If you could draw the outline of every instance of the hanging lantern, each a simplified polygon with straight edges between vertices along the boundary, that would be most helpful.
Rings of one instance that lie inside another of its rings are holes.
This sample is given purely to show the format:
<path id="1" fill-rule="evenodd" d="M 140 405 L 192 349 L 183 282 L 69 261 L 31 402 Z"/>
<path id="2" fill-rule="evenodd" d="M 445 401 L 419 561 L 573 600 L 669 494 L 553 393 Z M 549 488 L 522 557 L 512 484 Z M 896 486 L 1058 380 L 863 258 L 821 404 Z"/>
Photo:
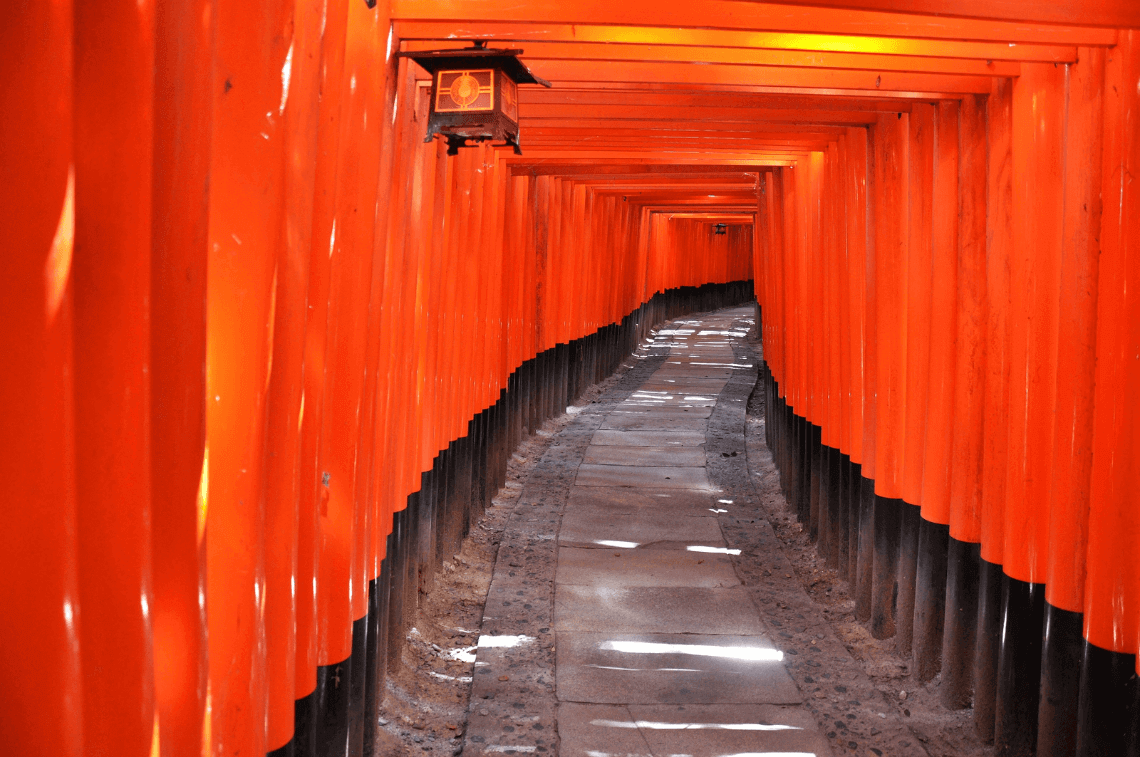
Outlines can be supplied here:
<path id="1" fill-rule="evenodd" d="M 715 224 L 714 235 L 725 235 L 726 233 L 727 226 L 724 222 Z"/>
<path id="2" fill-rule="evenodd" d="M 517 89 L 518 84 L 540 84 L 550 88 L 550 83 L 532 74 L 518 58 L 524 51 L 515 49 L 487 49 L 483 41 L 476 41 L 473 48 L 420 52 L 406 52 L 401 55 L 412 59 L 432 75 L 431 99 L 426 142 L 430 142 L 438 133 L 447 139 L 448 155 L 453 155 L 468 142 L 501 141 L 520 156 Z"/>

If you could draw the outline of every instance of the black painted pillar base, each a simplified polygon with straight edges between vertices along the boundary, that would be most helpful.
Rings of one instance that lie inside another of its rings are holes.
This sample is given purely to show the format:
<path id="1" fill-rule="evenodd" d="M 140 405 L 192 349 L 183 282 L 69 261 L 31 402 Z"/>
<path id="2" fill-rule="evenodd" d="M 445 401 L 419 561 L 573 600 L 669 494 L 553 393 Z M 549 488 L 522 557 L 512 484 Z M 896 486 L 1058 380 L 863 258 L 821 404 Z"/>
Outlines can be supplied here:
<path id="1" fill-rule="evenodd" d="M 797 520 L 807 528 L 810 516 L 810 485 L 808 473 L 810 467 L 808 463 L 810 459 L 808 452 L 807 433 L 807 424 L 805 420 L 795 414 L 793 409 L 794 446 L 792 463 L 793 491 Z"/>
<path id="2" fill-rule="evenodd" d="M 1086 642 L 1084 646 L 1079 686 L 1080 690 L 1077 718 L 1077 757 L 1134 757 L 1140 750 L 1140 736 L 1138 732 L 1136 656 L 1107 650 Z"/>
<path id="3" fill-rule="evenodd" d="M 970 706 L 973 693 L 974 667 L 974 654 L 978 621 L 978 602 L 980 559 L 980 544 L 964 542 L 950 537 L 948 542 L 946 577 L 941 694 L 942 703 L 949 709 L 964 709 Z"/>
<path id="4" fill-rule="evenodd" d="M 390 578 L 387 644 L 387 659 L 399 659 L 404 633 L 404 622 L 405 612 L 404 601 L 406 596 L 405 585 L 407 578 L 407 547 L 406 530 L 409 510 L 405 509 L 396 513 L 393 518 L 393 530 L 390 536 L 390 550 L 386 559 L 390 561 Z"/>
<path id="5" fill-rule="evenodd" d="M 862 477 L 862 464 L 851 462 L 848 477 L 848 543 L 847 547 L 848 561 L 848 581 L 852 596 L 857 595 L 856 588 L 858 581 L 858 559 L 860 538 L 863 476 Z"/>
<path id="6" fill-rule="evenodd" d="M 872 581 L 874 561 L 874 522 L 875 506 L 874 481 L 860 476 L 859 495 L 859 506 L 857 534 L 857 552 L 854 593 L 855 597 L 855 614 L 858 620 L 866 622 L 872 618 Z"/>
<path id="7" fill-rule="evenodd" d="M 380 576 L 371 582 L 369 588 L 369 603 L 366 669 L 367 673 L 365 696 L 364 757 L 379 757 L 376 750 L 378 739 L 378 721 L 385 690 L 387 667 L 386 663 L 387 637 L 388 592 L 390 584 L 389 558 L 385 557 L 381 564 Z"/>
<path id="8" fill-rule="evenodd" d="M 1037 757 L 1074 757 L 1077 746 L 1077 716 L 1080 687 L 1080 674 L 1085 643 L 1083 637 L 1083 614 L 1058 608 L 1046 602 L 1045 610 L 1041 680 L 1041 695 L 1038 714 Z"/>
<path id="9" fill-rule="evenodd" d="M 798 519 L 798 490 L 796 470 L 796 465 L 798 460 L 796 442 L 798 438 L 796 420 L 791 408 L 784 401 L 782 405 L 783 421 L 783 434 L 782 438 L 783 456 L 785 463 L 782 475 L 782 483 L 784 487 L 786 500 L 791 510 L 795 512 Z"/>
<path id="10" fill-rule="evenodd" d="M 841 521 L 841 514 L 843 499 L 841 487 L 843 456 L 837 448 L 828 448 L 828 455 L 826 459 L 825 474 L 827 501 L 828 539 L 825 561 L 829 568 L 839 568 L 840 544 L 841 539 L 846 537 L 842 534 Z"/>
<path id="11" fill-rule="evenodd" d="M 949 526 L 935 523 L 920 518 L 918 554 L 916 573 L 913 655 L 914 665 L 912 673 L 919 682 L 926 682 L 933 679 L 941 669 L 946 582 L 947 554 L 949 535 Z"/>
<path id="12" fill-rule="evenodd" d="M 818 555 L 825 565 L 831 566 L 830 557 L 833 527 L 831 512 L 833 499 L 831 492 L 830 458 L 833 448 L 821 444 L 820 451 L 819 476 L 818 535 L 816 545 Z"/>
<path id="13" fill-rule="evenodd" d="M 352 650 L 350 672 L 349 731 L 349 755 L 361 755 L 363 751 L 367 670 L 366 666 L 367 654 L 366 646 L 368 618 L 367 614 L 352 623 Z"/>
<path id="14" fill-rule="evenodd" d="M 846 581 L 851 581 L 850 550 L 850 532 L 851 528 L 850 511 L 851 487 L 853 480 L 859 480 L 852 477 L 852 464 L 848 455 L 840 453 L 837 472 L 838 477 L 837 500 L 835 507 L 838 525 L 834 537 L 835 543 L 833 550 L 836 557 L 839 578 Z"/>
<path id="15" fill-rule="evenodd" d="M 901 520 L 898 571 L 898 595 L 896 619 L 896 653 L 908 658 L 912 653 L 914 624 L 915 594 L 918 549 L 918 539 L 921 516 L 919 507 L 904 501 L 901 510 Z"/>
<path id="16" fill-rule="evenodd" d="M 316 752 L 316 721 L 317 689 L 314 689 L 311 693 L 294 701 L 294 735 L 291 743 L 294 748 L 294 754 L 300 757 L 312 757 Z"/>
<path id="17" fill-rule="evenodd" d="M 811 483 L 811 424 L 805 419 L 797 416 L 797 424 L 799 431 L 799 438 L 797 442 L 799 449 L 799 460 L 797 473 L 799 492 L 799 518 L 805 529 L 810 529 Z"/>
<path id="18" fill-rule="evenodd" d="M 975 729 L 980 739 L 987 743 L 993 741 L 994 733 L 998 662 L 1000 650 L 1001 632 L 1002 581 L 1003 575 L 1001 565 L 981 559 L 979 575 L 977 636 L 976 640 L 974 664 L 974 713 Z"/>
<path id="19" fill-rule="evenodd" d="M 317 676 L 316 750 L 315 757 L 344 757 L 349 743 L 350 727 L 351 669 L 352 656 L 339 663 L 318 667 Z"/>
<path id="20" fill-rule="evenodd" d="M 780 419 L 780 430 L 779 447 L 781 451 L 781 488 L 786 500 L 794 510 L 795 504 L 795 495 L 794 478 L 792 473 L 794 449 L 794 429 L 792 425 L 793 417 L 785 399 L 781 398 L 779 403 Z M 775 391 L 779 392 L 778 384 Z"/>
<path id="21" fill-rule="evenodd" d="M 808 514 L 808 525 L 809 539 L 813 542 L 817 541 L 819 533 L 821 485 L 821 475 L 823 448 L 821 443 L 822 427 L 812 424 L 808 424 L 808 481 L 809 491 Z"/>
<path id="22" fill-rule="evenodd" d="M 902 508 L 907 505 L 901 499 L 876 496 L 874 500 L 874 554 L 872 580 L 871 635 L 877 639 L 885 639 L 894 636 L 898 581 L 899 543 L 901 528 Z"/>
<path id="23" fill-rule="evenodd" d="M 1002 632 L 998 665 L 994 737 L 995 757 L 1031 757 L 1035 754 L 1040 685 L 1042 638 L 1044 611 L 1044 585 L 1017 580 L 1006 575 L 1003 579 L 1002 596 Z"/>

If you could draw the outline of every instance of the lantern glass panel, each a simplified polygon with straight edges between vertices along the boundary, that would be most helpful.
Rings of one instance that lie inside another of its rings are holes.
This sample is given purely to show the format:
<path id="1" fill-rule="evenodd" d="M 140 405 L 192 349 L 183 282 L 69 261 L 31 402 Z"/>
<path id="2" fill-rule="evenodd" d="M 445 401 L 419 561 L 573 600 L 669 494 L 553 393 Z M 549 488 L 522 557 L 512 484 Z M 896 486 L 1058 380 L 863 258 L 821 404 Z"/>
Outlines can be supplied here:
<path id="1" fill-rule="evenodd" d="M 455 112 L 490 111 L 494 109 L 494 72 L 491 68 L 480 70 L 442 70 L 437 73 L 436 103 L 435 112 Z"/>
<path id="2" fill-rule="evenodd" d="M 508 76 L 501 71 L 499 75 L 500 83 L 501 112 L 513 122 L 517 124 L 518 120 L 518 109 L 517 84 Z"/>

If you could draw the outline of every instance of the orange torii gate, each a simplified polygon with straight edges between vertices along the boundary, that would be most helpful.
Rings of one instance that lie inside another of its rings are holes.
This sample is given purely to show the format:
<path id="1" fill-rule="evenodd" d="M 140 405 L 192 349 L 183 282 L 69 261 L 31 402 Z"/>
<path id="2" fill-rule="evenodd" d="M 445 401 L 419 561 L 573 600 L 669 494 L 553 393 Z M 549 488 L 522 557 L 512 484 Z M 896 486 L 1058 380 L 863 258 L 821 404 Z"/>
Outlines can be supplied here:
<path id="1" fill-rule="evenodd" d="M 922 679 L 941 673 L 948 706 L 973 706 L 978 728 L 1006 754 L 1120 754 L 1137 746 L 1136 653 L 1140 644 L 1140 514 L 1139 207 L 1132 180 L 1140 155 L 1140 7 L 1128 0 L 1040 4 L 883 0 L 513 3 L 459 0 L 298 0 L 270 5 L 213 0 L 48 1 L 0 7 L 3 287 L 3 470 L 10 489 L 1 541 L 0 739 L 19 755 L 343 754 L 371 752 L 371 716 L 421 582 L 492 494 L 519 437 L 614 367 L 655 322 L 691 310 L 756 299 L 762 316 L 769 437 L 791 502 L 857 597 L 857 612 L 880 638 L 897 634 Z M 476 38 L 517 45 L 553 90 L 519 91 L 523 157 L 484 144 L 452 158 L 421 140 L 428 99 L 421 72 L 395 55 Z"/>

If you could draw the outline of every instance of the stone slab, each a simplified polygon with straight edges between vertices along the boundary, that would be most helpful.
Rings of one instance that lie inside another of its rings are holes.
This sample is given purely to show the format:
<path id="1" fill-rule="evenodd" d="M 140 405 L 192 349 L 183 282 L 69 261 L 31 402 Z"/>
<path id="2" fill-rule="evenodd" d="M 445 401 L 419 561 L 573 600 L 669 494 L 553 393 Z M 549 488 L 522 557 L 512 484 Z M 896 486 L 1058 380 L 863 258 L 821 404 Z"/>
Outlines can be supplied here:
<path id="1" fill-rule="evenodd" d="M 730 372 L 736 368 L 747 367 L 747 363 L 738 360 L 731 350 L 719 351 L 706 351 L 674 348 L 658 370 L 657 374 L 671 370 L 673 366 L 692 367 L 698 367 L 704 370 L 712 370 Z"/>
<path id="2" fill-rule="evenodd" d="M 728 373 L 711 373 L 687 368 L 683 370 L 660 371 L 655 375 L 653 386 L 657 386 L 661 383 L 677 385 L 725 384 L 732 376 Z"/>
<path id="3" fill-rule="evenodd" d="M 627 633 L 701 633 L 707 635 L 763 635 L 765 631 L 746 589 L 741 586 L 724 589 L 688 588 L 628 587 L 618 588 L 559 585 L 555 593 L 554 624 L 556 631 L 604 631 Z"/>
<path id="4" fill-rule="evenodd" d="M 631 704 L 799 704 L 803 699 L 770 641 L 764 636 L 721 636 L 686 634 L 636 634 L 559 632 L 557 636 L 556 663 L 557 674 L 556 691 L 560 702 Z"/>
<path id="5" fill-rule="evenodd" d="M 713 510 L 722 509 L 726 506 L 718 501 L 718 494 L 714 492 L 683 490 L 637 489 L 626 487 L 571 487 L 567 502 L 567 513 L 583 507 L 595 508 L 598 512 L 629 513 L 647 509 L 655 514 L 668 514 L 706 516 Z"/>
<path id="6" fill-rule="evenodd" d="M 559 531 L 558 544 L 566 546 L 578 546 L 587 548 L 606 547 L 608 542 L 619 542 L 641 546 L 667 542 L 685 542 L 692 544 L 724 547 L 724 540 L 718 520 L 707 508 L 689 508 L 682 510 L 662 506 L 620 510 L 593 505 L 577 505 L 568 507 Z"/>
<path id="7" fill-rule="evenodd" d="M 687 394 L 694 394 L 714 398 L 721 392 L 727 383 L 727 379 L 689 379 L 679 378 L 671 379 L 665 377 L 643 385 L 643 389 L 654 392 L 660 392 L 664 396 L 683 396 Z"/>
<path id="8" fill-rule="evenodd" d="M 598 465 L 585 463 L 579 466 L 575 486 L 598 486 L 611 487 L 624 486 L 640 488 L 649 487 L 668 489 L 674 488 L 713 491 L 703 467 Z"/>
<path id="9" fill-rule="evenodd" d="M 703 434 L 707 426 L 707 419 L 703 418 L 676 417 L 672 416 L 657 416 L 653 414 L 633 413 L 626 414 L 608 414 L 599 430 L 611 430 L 694 431 Z"/>
<path id="10" fill-rule="evenodd" d="M 694 393 L 680 390 L 671 390 L 671 386 L 657 390 L 633 393 L 625 402 L 621 403 L 620 407 L 630 406 L 647 407 L 712 407 L 715 403 L 720 390 Z"/>
<path id="11" fill-rule="evenodd" d="M 707 388 L 679 387 L 672 391 L 663 389 L 652 394 L 638 395 L 633 395 L 619 406 L 654 407 L 711 407 L 715 405 L 718 396 L 723 387 Z"/>
<path id="12" fill-rule="evenodd" d="M 723 340 L 703 340 L 689 340 L 686 344 L 675 343 L 666 359 L 667 362 L 680 361 L 715 362 L 732 365 L 737 359 L 729 343 Z"/>
<path id="13" fill-rule="evenodd" d="M 699 446 L 704 444 L 705 440 L 704 430 L 629 430 L 607 429 L 596 431 L 591 440 L 591 445 L 652 446 Z"/>
<path id="14" fill-rule="evenodd" d="M 695 376 L 669 375 L 677 366 L 666 370 L 658 370 L 639 387 L 637 391 L 660 391 L 681 386 L 691 386 L 704 387 L 722 385 L 727 382 L 731 376 L 727 374 L 720 376 Z"/>
<path id="15" fill-rule="evenodd" d="M 634 719 L 627 706 L 571 703 L 563 702 L 557 706 L 557 728 L 559 740 L 558 756 L 566 757 L 654 757 L 641 733 L 633 724 Z M 619 722 L 630 724 L 625 727 L 605 727 L 600 723 Z"/>
<path id="16" fill-rule="evenodd" d="M 670 356 L 654 374 L 654 378 L 659 379 L 680 376 L 691 376 L 703 378 L 721 378 L 726 379 L 732 375 L 733 371 L 744 367 L 742 363 L 740 367 L 726 359 L 692 358 Z"/>
<path id="17" fill-rule="evenodd" d="M 681 418 L 709 418 L 712 411 L 712 403 L 703 407 L 689 406 L 682 404 L 657 404 L 645 402 L 638 403 L 624 402 L 618 405 L 606 416 L 611 418 L 617 416 L 626 415 L 643 418 L 649 415 L 656 417 Z"/>
<path id="18" fill-rule="evenodd" d="M 661 447 L 610 445 L 591 445 L 587 449 L 582 461 L 584 464 L 622 466 L 705 467 L 705 451 L 699 447 Z"/>
<path id="19" fill-rule="evenodd" d="M 794 708 L 771 705 L 638 705 L 622 706 L 574 703 L 561 703 L 557 712 L 561 757 L 596 757 L 601 754 L 689 755 L 693 757 L 722 757 L 726 755 L 798 755 L 818 757 L 832 757 L 830 747 L 809 714 Z"/>
<path id="20" fill-rule="evenodd" d="M 726 588 L 740 584 L 728 556 L 675 549 L 604 549 L 560 547 L 555 584 L 618 588 L 636 586 Z"/>

